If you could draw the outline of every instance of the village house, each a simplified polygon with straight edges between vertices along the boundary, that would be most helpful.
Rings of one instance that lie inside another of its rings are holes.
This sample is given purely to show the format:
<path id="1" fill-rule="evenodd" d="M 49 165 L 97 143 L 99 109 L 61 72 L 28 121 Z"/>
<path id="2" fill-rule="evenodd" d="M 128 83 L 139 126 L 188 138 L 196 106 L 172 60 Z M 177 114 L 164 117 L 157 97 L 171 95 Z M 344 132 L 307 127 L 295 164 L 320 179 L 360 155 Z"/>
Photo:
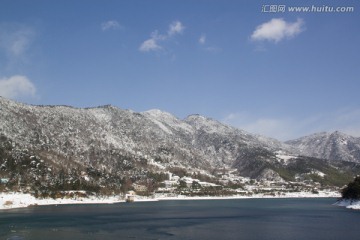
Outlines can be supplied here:
<path id="1" fill-rule="evenodd" d="M 149 189 L 144 185 L 138 184 L 134 184 L 132 185 L 135 191 L 138 192 L 145 192 Z"/>
<path id="2" fill-rule="evenodd" d="M 196 183 L 197 182 L 199 182 L 199 180 L 191 178 L 192 177 L 183 177 L 179 180 L 184 182 L 186 183 L 186 187 L 190 188 L 195 180 Z"/>
<path id="3" fill-rule="evenodd" d="M 126 195 L 125 196 L 125 201 L 128 202 L 134 202 L 135 198 L 135 194 L 136 195 L 134 191 L 128 191 Z"/>

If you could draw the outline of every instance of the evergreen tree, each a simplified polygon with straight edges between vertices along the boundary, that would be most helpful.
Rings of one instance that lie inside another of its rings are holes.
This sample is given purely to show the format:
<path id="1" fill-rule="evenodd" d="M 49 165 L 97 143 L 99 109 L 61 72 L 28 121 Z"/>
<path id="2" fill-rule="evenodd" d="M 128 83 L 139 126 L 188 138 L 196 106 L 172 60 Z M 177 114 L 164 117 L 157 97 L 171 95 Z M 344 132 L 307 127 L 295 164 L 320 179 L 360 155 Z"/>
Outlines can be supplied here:
<path id="1" fill-rule="evenodd" d="M 345 199 L 350 199 L 354 200 L 356 199 L 360 199 L 360 176 L 358 176 L 353 180 L 355 181 L 350 182 L 342 191 L 342 198 Z"/>

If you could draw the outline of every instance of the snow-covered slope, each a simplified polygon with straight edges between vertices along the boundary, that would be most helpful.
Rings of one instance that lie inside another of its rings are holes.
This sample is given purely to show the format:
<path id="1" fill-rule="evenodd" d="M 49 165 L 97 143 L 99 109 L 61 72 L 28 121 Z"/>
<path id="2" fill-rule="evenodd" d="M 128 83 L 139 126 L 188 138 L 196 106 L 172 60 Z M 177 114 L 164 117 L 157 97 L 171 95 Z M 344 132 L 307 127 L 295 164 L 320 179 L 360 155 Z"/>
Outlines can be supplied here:
<path id="1" fill-rule="evenodd" d="M 292 151 L 290 147 L 274 139 L 252 134 L 236 128 L 221 123 L 213 119 L 198 115 L 190 115 L 184 120 L 196 129 L 193 140 L 193 146 L 197 149 L 201 150 L 202 154 L 210 157 L 215 160 L 217 166 L 221 166 L 224 164 L 228 166 L 237 167 L 241 168 L 242 164 L 238 164 L 244 162 L 248 163 L 250 161 L 263 158 L 263 153 L 274 153 L 279 150 L 286 152 Z M 249 157 L 249 152 L 252 152 L 251 157 Z M 245 175 L 249 174 L 247 171 Z"/>
<path id="2" fill-rule="evenodd" d="M 287 141 L 286 143 L 298 149 L 302 155 L 320 158 L 327 159 L 335 161 L 341 161 L 339 160 L 354 162 L 360 162 L 360 138 L 356 138 L 340 132 L 336 131 L 332 133 L 323 132 L 300 138 L 295 140 Z"/>
<path id="3" fill-rule="evenodd" d="M 153 109 L 140 113 L 143 115 L 150 119 L 150 120 L 156 124 L 166 132 L 170 134 L 174 134 L 177 132 L 183 132 L 187 134 L 191 134 L 195 133 L 193 127 L 186 123 L 187 122 L 182 121 L 171 114 L 157 109 Z"/>
<path id="4" fill-rule="evenodd" d="M 220 166 L 230 167 L 241 158 L 242 149 L 262 148 L 272 151 L 282 150 L 287 151 L 288 147 L 277 140 L 251 134 L 199 115 L 192 115 L 182 121 L 169 113 L 158 110 L 151 110 L 146 112 L 138 113 L 129 110 L 125 110 L 109 105 L 93 108 L 75 108 L 67 106 L 32 106 L 19 103 L 0 97 L 0 132 L 10 139 L 25 148 L 39 151 L 44 154 L 55 153 L 64 161 L 71 159 L 77 163 L 95 166 L 105 166 L 110 170 L 115 169 L 123 155 L 129 158 L 141 158 L 147 161 L 156 159 L 159 163 L 168 166 L 178 166 L 210 168 Z M 115 151 L 117 157 L 113 156 Z"/>
<path id="5" fill-rule="evenodd" d="M 347 160 L 359 162 L 359 140 L 339 133 L 329 134 L 319 134 L 297 140 L 291 141 L 286 144 L 274 139 L 249 133 L 224 124 L 213 119 L 198 115 L 191 115 L 182 120 L 169 113 L 158 110 L 151 110 L 139 113 L 129 110 L 125 110 L 109 105 L 92 108 L 77 108 L 66 106 L 33 106 L 20 103 L 0 97 L 0 134 L 19 148 L 28 150 L 46 161 L 49 166 L 58 166 L 58 169 L 75 166 L 80 169 L 91 169 L 119 176 L 131 176 L 135 179 L 145 177 L 148 170 L 182 167 L 196 171 L 201 170 L 209 173 L 222 168 L 237 168 L 241 175 L 251 177 L 274 175 L 269 173 L 288 166 L 288 161 L 279 161 L 279 154 L 296 158 L 297 154 L 337 160 Z"/>

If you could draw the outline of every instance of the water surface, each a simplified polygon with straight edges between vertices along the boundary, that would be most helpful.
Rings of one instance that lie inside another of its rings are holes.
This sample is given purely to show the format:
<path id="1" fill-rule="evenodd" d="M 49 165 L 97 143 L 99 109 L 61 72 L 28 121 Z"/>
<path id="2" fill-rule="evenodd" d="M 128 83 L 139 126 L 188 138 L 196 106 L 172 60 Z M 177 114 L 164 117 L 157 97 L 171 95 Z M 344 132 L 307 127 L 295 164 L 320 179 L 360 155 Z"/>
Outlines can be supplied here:
<path id="1" fill-rule="evenodd" d="M 321 239 L 325 240 L 334 239 L 358 239 L 360 232 L 359 226 L 360 218 L 360 212 L 334 206 L 335 199 L 241 199 L 237 200 L 198 200 L 122 203 L 116 204 L 44 206 L 38 206 L 24 209 L 0 210 L 0 239 L 51 239 L 55 240 L 60 239 L 151 239 L 243 239 L 249 240 L 272 239 L 276 240 L 289 239 Z"/>

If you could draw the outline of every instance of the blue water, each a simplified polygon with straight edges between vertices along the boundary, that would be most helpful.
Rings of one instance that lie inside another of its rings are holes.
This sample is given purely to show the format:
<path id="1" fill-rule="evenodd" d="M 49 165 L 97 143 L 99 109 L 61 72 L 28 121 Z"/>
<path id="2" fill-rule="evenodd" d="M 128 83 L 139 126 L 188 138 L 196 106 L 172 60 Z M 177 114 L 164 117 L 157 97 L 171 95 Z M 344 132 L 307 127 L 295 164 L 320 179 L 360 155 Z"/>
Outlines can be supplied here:
<path id="1" fill-rule="evenodd" d="M 4 210 L 0 212 L 0 239 L 50 239 L 54 240 L 61 239 L 155 239 L 244 239 L 249 240 L 272 239 L 276 240 L 289 239 L 321 239 L 325 240 L 338 239 L 360 239 L 360 212 L 334 206 L 335 199 L 247 199 L 245 200 L 206 200 L 184 201 L 172 201 L 125 203 L 106 205 L 73 205 L 51 206 L 39 206 L 23 209 Z"/>

